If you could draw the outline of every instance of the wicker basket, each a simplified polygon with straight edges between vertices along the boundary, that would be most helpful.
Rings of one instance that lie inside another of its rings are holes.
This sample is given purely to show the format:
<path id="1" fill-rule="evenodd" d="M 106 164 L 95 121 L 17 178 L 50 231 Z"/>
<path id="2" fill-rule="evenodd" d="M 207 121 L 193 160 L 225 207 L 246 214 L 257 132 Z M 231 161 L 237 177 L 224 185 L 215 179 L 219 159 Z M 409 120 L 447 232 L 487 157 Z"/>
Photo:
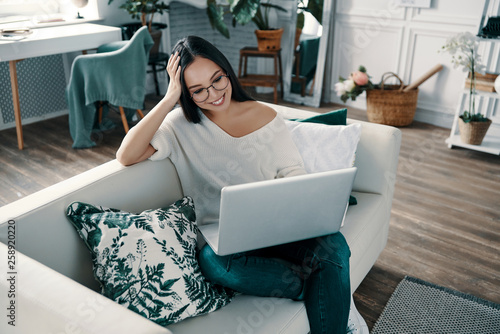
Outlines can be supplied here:
<path id="1" fill-rule="evenodd" d="M 370 122 L 394 126 L 406 126 L 412 123 L 416 110 L 418 94 L 418 88 L 407 92 L 403 92 L 404 84 L 402 80 L 395 74 L 391 72 L 387 72 L 382 77 L 380 89 L 367 90 L 367 115 Z M 385 81 L 392 77 L 396 77 L 400 83 L 399 85 L 385 85 Z"/>
<path id="2" fill-rule="evenodd" d="M 484 122 L 470 122 L 466 123 L 459 117 L 459 129 L 461 141 L 467 144 L 476 145 L 481 145 L 484 138 L 488 129 L 492 122 L 491 120 Z"/>

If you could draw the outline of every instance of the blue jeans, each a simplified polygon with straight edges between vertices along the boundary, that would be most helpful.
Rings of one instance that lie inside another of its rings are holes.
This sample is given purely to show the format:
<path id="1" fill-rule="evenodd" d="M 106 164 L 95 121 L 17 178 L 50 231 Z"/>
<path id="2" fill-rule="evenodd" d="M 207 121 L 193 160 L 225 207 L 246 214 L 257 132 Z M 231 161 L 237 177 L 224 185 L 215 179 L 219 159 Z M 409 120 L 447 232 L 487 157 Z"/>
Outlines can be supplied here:
<path id="1" fill-rule="evenodd" d="M 224 256 L 217 256 L 207 244 L 201 249 L 199 261 L 201 269 L 206 278 L 215 283 L 245 294 L 259 296 L 288 298 L 296 300 L 304 300 L 310 327 L 311 334 L 322 333 L 346 333 L 351 298 L 350 285 L 349 264 L 350 250 L 343 235 L 339 232 L 335 234 L 252 251 Z"/>

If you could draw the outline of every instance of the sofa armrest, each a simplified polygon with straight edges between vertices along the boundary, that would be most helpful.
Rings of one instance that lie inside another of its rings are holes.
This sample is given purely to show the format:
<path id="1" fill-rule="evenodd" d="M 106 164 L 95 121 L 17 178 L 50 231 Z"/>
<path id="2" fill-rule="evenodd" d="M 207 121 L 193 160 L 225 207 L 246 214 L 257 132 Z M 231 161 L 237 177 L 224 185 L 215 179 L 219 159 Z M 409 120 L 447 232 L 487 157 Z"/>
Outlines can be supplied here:
<path id="1" fill-rule="evenodd" d="M 361 135 L 356 152 L 355 166 L 359 168 L 353 186 L 353 191 L 381 194 L 392 198 L 396 177 L 402 134 L 400 130 L 394 127 L 361 121 L 348 119 L 347 124 L 360 123 L 362 127 Z"/>
<path id="2" fill-rule="evenodd" d="M 67 206 L 74 201 L 80 201 L 102 206 L 135 212 L 167 206 L 182 197 L 182 190 L 175 168 L 168 158 L 158 162 L 146 161 L 130 167 L 124 167 L 114 160 L 30 195 L 0 208 L 0 242 L 7 243 L 7 225 L 9 220 L 15 221 L 17 235 L 16 248 L 26 255 L 92 289 L 97 289 L 98 285 L 93 276 L 91 258 L 88 251 L 65 214 Z"/>
<path id="3" fill-rule="evenodd" d="M 10 275 L 11 281 L 4 278 L 0 281 L 0 308 L 10 316 L 0 322 L 0 333 L 38 333 L 42 334 L 61 333 L 70 333 L 93 334 L 103 333 L 112 334 L 134 333 L 149 334 L 170 334 L 169 330 L 135 313 L 107 298 L 81 285 L 17 251 L 16 274 Z M 6 260 L 8 247 L 0 242 L 0 257 Z M 7 261 L 1 260 L 0 265 L 0 272 L 6 274 L 10 272 L 7 267 Z M 10 325 L 7 321 L 14 321 L 15 327 Z"/>
<path id="4" fill-rule="evenodd" d="M 20 220 L 23 216 L 32 214 L 32 212 L 51 205 L 62 198 L 70 198 L 74 200 L 88 200 L 100 205 L 118 205 L 123 209 L 133 211 L 144 210 L 148 204 L 153 208 L 164 203 L 166 198 L 158 197 L 158 191 L 162 189 L 170 189 L 166 196 L 173 192 L 174 197 L 182 194 L 180 183 L 175 168 L 169 159 L 157 162 L 147 161 L 128 167 L 124 167 L 116 159 L 108 162 L 41 190 L 0 208 L 0 223 L 12 219 Z M 151 191 L 142 191 L 147 188 Z"/>

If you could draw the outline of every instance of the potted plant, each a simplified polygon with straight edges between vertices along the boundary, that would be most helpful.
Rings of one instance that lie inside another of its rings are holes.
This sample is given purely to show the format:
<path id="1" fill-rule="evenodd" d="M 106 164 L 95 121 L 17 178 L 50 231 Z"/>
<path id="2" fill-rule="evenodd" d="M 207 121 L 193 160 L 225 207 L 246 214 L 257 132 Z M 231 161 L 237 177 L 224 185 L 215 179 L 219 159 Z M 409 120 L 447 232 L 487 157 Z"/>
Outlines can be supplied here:
<path id="1" fill-rule="evenodd" d="M 157 23 L 153 24 L 153 18 L 155 13 L 161 14 L 169 10 L 169 6 L 161 0 L 125 0 L 118 8 L 124 9 L 131 15 L 132 19 L 140 19 L 142 27 L 148 25 L 148 29 L 155 43 L 150 52 L 150 54 L 154 54 L 158 53 L 162 33 L 160 29 L 166 28 L 166 25 Z M 115 0 L 108 0 L 108 5 L 109 5 Z"/>
<path id="2" fill-rule="evenodd" d="M 257 27 L 256 33 L 259 51 L 274 50 L 278 50 L 281 46 L 281 37 L 283 33 L 283 28 L 278 29 L 270 26 L 269 19 L 270 11 L 274 9 L 287 12 L 283 7 L 273 4 L 268 1 L 263 3 L 261 0 L 228 0 L 229 5 L 223 4 L 218 4 L 216 0 L 207 0 L 207 13 L 212 27 L 218 31 L 227 38 L 230 38 L 229 30 L 224 21 L 225 14 L 231 14 L 234 27 L 237 23 L 244 25 L 252 21 Z"/>
<path id="3" fill-rule="evenodd" d="M 441 49 L 442 52 L 449 52 L 452 56 L 452 62 L 455 68 L 462 66 L 464 73 L 468 71 L 470 76 L 469 95 L 469 108 L 459 116 L 459 129 L 461 140 L 465 143 L 475 145 L 480 145 L 492 121 L 480 113 L 476 113 L 475 99 L 476 95 L 476 77 L 477 73 L 485 74 L 485 67 L 481 62 L 481 57 L 478 53 L 479 42 L 475 36 L 469 32 L 465 32 L 451 37 Z"/>

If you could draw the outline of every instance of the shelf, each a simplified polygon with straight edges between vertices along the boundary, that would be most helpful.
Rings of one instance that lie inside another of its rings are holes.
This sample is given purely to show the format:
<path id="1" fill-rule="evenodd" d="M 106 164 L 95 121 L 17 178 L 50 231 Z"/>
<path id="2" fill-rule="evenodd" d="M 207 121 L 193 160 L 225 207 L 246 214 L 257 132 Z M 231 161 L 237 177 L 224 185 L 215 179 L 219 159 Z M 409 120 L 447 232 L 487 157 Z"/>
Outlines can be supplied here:
<path id="1" fill-rule="evenodd" d="M 266 75 L 250 74 L 245 75 L 247 76 L 242 76 L 238 78 L 242 86 L 258 86 L 273 87 L 279 83 L 280 83 L 280 77 L 275 75 Z"/>
<path id="2" fill-rule="evenodd" d="M 463 143 L 460 138 L 458 126 L 459 116 L 462 113 L 464 105 L 470 93 L 470 88 L 468 87 L 463 89 L 462 94 L 459 95 L 459 102 L 456 109 L 450 135 L 445 141 L 450 149 L 455 146 L 497 155 L 500 155 L 500 123 L 494 119 L 483 140 L 481 145 L 472 145 Z M 483 8 L 483 12 L 479 23 L 477 36 L 481 42 L 488 42 L 495 43 L 500 42 L 500 38 L 487 38 L 480 36 L 488 16 L 489 0 L 485 0 Z M 500 93 L 494 92 L 481 91 L 476 89 L 476 96 L 500 100 Z M 495 109 L 497 106 L 496 101 L 487 101 L 495 103 Z"/>
<path id="3" fill-rule="evenodd" d="M 495 99 L 500 99 L 500 94 L 496 92 L 488 92 L 484 91 L 476 90 L 476 95 L 478 96 L 482 96 Z M 469 88 L 464 88 L 463 93 L 469 95 L 470 91 Z"/>
<path id="4" fill-rule="evenodd" d="M 446 139 L 446 142 L 450 148 L 453 146 L 461 147 L 474 150 L 492 154 L 500 155 L 500 136 L 489 133 L 487 133 L 481 145 L 472 145 L 463 143 L 460 138 L 460 134 L 453 135 Z"/>
<path id="5" fill-rule="evenodd" d="M 500 42 L 500 37 L 485 37 L 478 35 L 476 35 L 476 36 L 480 42 L 492 42 L 496 43 Z"/>

